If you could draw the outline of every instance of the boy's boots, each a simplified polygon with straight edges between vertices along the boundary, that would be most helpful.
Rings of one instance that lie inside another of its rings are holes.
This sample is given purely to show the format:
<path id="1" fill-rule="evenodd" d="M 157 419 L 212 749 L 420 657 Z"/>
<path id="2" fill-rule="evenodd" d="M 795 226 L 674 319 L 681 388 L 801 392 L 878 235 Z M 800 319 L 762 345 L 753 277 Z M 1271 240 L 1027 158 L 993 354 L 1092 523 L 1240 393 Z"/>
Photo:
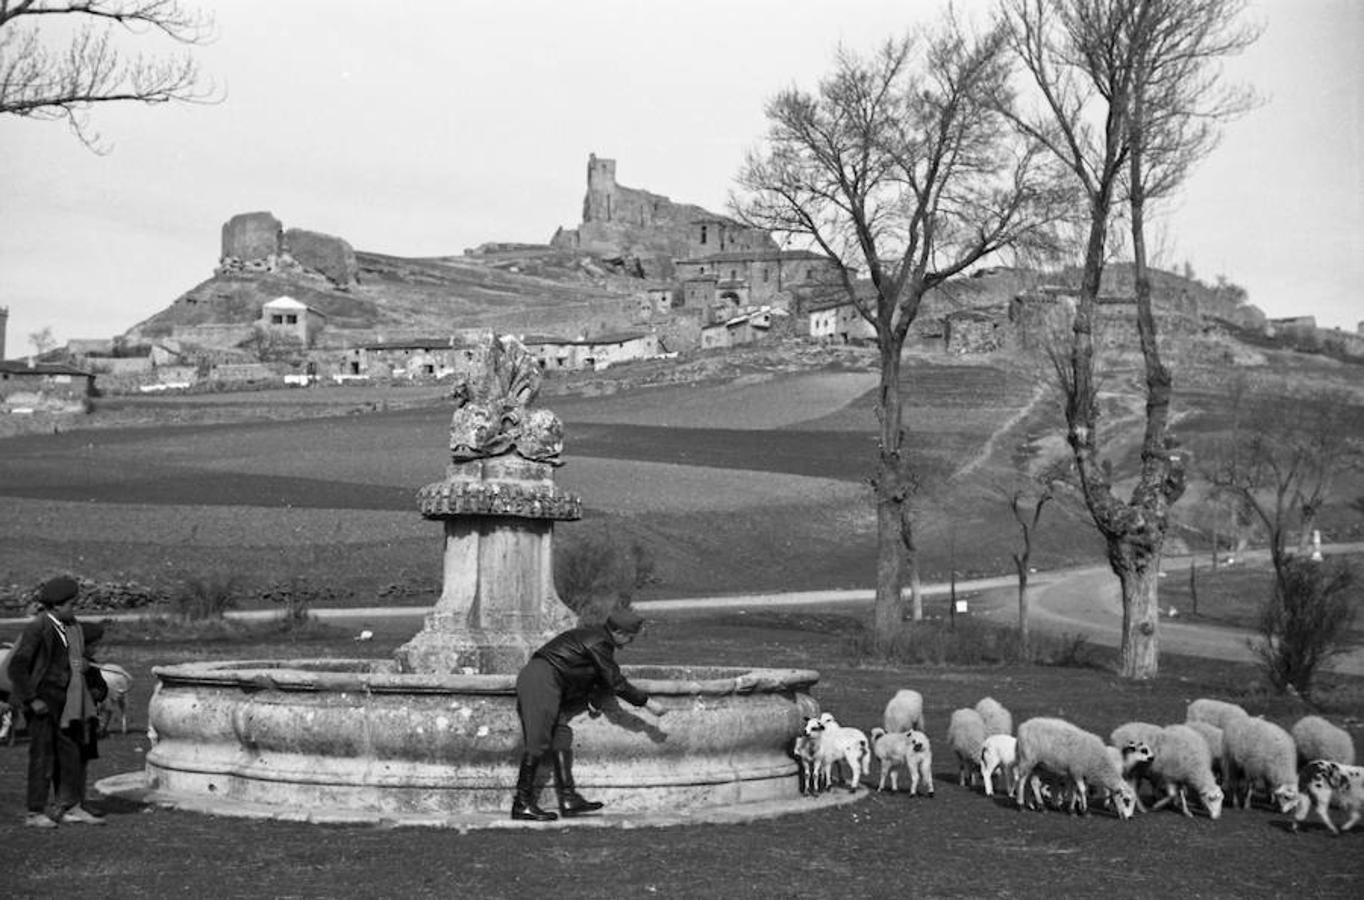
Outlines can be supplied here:
<path id="1" fill-rule="evenodd" d="M 540 758 L 523 755 L 520 766 L 514 799 L 511 810 L 511 817 L 516 820 L 545 821 L 557 820 L 558 816 L 554 813 L 543 810 L 538 806 L 535 779 L 540 763 Z"/>
<path id="2" fill-rule="evenodd" d="M 572 817 L 601 810 L 604 803 L 587 800 L 576 792 L 572 769 L 572 750 L 560 750 L 553 753 L 553 770 L 555 789 L 557 794 L 559 811 L 565 817 Z"/>

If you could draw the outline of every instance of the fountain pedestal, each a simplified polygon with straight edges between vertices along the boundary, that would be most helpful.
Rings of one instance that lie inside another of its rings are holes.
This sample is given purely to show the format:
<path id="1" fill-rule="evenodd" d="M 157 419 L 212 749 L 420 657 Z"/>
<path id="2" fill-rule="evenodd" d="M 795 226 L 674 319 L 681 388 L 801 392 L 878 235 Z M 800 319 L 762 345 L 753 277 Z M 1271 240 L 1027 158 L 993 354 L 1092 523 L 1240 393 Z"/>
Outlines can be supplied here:
<path id="1" fill-rule="evenodd" d="M 415 673 L 489 674 L 518 672 L 535 649 L 576 622 L 574 615 L 559 599 L 553 583 L 552 550 L 553 521 L 581 518 L 581 504 L 577 497 L 556 491 L 552 465 L 509 455 L 450 464 L 445 480 L 425 486 L 418 494 L 418 507 L 425 518 L 444 521 L 443 589 L 439 600 L 427 616 L 423 630 L 395 652 L 400 671 Z"/>

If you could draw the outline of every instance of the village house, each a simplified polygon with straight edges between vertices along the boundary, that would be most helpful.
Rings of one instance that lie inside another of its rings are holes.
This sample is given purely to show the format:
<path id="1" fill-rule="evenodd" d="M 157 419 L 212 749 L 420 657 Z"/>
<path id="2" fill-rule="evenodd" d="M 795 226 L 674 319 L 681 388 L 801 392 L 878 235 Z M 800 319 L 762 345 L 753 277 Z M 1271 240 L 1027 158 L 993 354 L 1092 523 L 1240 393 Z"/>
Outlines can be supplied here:
<path id="1" fill-rule="evenodd" d="M 282 296 L 263 304 L 258 324 L 267 334 L 287 336 L 295 340 L 303 347 L 312 347 L 317 334 L 326 326 L 326 315 L 291 297 Z"/>
<path id="2" fill-rule="evenodd" d="M 748 345 L 759 342 L 772 332 L 774 326 L 790 316 L 784 311 L 765 306 L 760 308 L 744 310 L 724 321 L 703 327 L 701 331 L 701 350 Z"/>
<path id="3" fill-rule="evenodd" d="M 544 371 L 598 370 L 625 361 L 660 356 L 660 344 L 657 334 L 646 332 L 633 333 L 608 334 L 572 339 L 540 335 L 526 335 L 520 339 Z"/>
<path id="4" fill-rule="evenodd" d="M 380 379 L 403 378 L 410 380 L 440 380 L 473 369 L 486 353 L 486 344 L 462 332 L 454 335 L 423 337 L 367 343 L 344 350 L 338 360 L 329 353 L 323 364 L 342 380 L 349 378 L 373 378 Z"/>
<path id="5" fill-rule="evenodd" d="M 17 361 L 0 361 L 0 408 L 9 413 L 38 411 L 61 412 L 84 412 L 88 400 L 94 393 L 95 375 L 70 364 Z"/>
<path id="6" fill-rule="evenodd" d="M 875 340 L 875 329 L 858 311 L 852 301 L 844 299 L 815 305 L 808 310 L 806 317 L 809 337 L 812 339 L 843 343 Z"/>

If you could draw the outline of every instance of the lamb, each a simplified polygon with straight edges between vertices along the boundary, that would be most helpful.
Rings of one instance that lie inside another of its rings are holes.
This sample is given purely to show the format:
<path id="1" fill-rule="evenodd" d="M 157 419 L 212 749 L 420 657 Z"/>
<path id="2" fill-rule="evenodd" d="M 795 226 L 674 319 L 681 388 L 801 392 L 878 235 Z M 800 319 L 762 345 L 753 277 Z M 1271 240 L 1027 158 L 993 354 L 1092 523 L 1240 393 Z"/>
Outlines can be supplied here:
<path id="1" fill-rule="evenodd" d="M 1191 702 L 1187 708 L 1186 715 L 1186 723 L 1197 721 L 1205 722 L 1224 730 L 1231 719 L 1248 716 L 1246 710 L 1238 705 L 1230 702 L 1207 698 L 1199 698 Z"/>
<path id="2" fill-rule="evenodd" d="M 1012 715 L 1002 704 L 992 698 L 987 696 L 978 701 L 974 708 L 984 721 L 987 735 L 1013 735 Z"/>
<path id="3" fill-rule="evenodd" d="M 1281 727 L 1262 718 L 1233 717 L 1223 731 L 1223 774 L 1226 793 L 1235 801 L 1238 793 L 1238 780 L 1244 777 L 1244 789 L 1241 793 L 1241 806 L 1249 808 L 1256 784 L 1263 784 L 1272 801 L 1284 814 L 1294 809 L 1298 799 L 1297 750 L 1291 735 Z"/>
<path id="4" fill-rule="evenodd" d="M 1347 731 L 1336 726 L 1321 716 L 1309 715 L 1298 720 L 1290 731 L 1297 748 L 1299 765 L 1301 766 L 1316 760 L 1327 760 L 1349 766 L 1355 765 L 1355 750 L 1352 737 Z"/>
<path id="5" fill-rule="evenodd" d="M 948 743 L 958 759 L 959 777 L 959 785 L 968 786 L 972 784 L 977 773 L 982 746 L 987 735 L 986 727 L 983 718 L 976 710 L 968 708 L 956 709 L 951 715 L 947 733 Z"/>
<path id="6" fill-rule="evenodd" d="M 131 675 L 121 666 L 111 663 L 97 663 L 96 667 L 100 670 L 108 690 L 107 696 L 98 705 L 99 732 L 101 736 L 107 735 L 115 710 L 119 713 L 121 721 L 121 733 L 127 735 L 127 696 L 131 689 L 133 682 Z"/>
<path id="7" fill-rule="evenodd" d="M 1149 767 L 1149 772 L 1163 788 L 1165 796 L 1154 804 L 1152 810 L 1158 810 L 1177 798 L 1182 814 L 1191 817 L 1185 790 L 1190 788 L 1197 794 L 1213 820 L 1220 817 L 1224 798 L 1212 771 L 1212 760 L 1207 743 L 1199 732 L 1186 725 L 1171 725 L 1162 730 L 1156 743 L 1155 753 Z"/>
<path id="8" fill-rule="evenodd" d="M 792 755 L 798 763 L 800 779 L 800 792 L 804 795 L 813 795 L 817 793 L 816 786 L 816 772 L 815 759 L 818 742 L 817 736 L 810 733 L 810 723 L 814 720 L 807 716 L 801 733 L 793 740 Z"/>
<path id="9" fill-rule="evenodd" d="M 833 767 L 840 761 L 847 763 L 851 773 L 848 784 L 849 791 L 856 791 L 862 777 L 870 775 L 870 746 L 866 735 L 858 729 L 840 725 L 830 713 L 825 713 L 812 723 L 807 723 L 807 734 L 818 735 L 814 761 L 821 777 L 816 782 L 821 781 L 826 788 L 831 786 Z"/>
<path id="10" fill-rule="evenodd" d="M 1083 814 L 1088 810 L 1087 790 L 1090 785 L 1106 790 L 1114 798 L 1118 817 L 1123 820 L 1130 818 L 1135 803 L 1133 792 L 1124 779 L 1120 766 L 1114 763 L 1101 738 L 1062 719 L 1038 717 L 1025 721 L 1018 729 L 1018 771 L 1015 789 L 1017 806 L 1021 809 L 1025 807 L 1025 789 L 1031 783 L 1035 802 L 1042 803 L 1040 791 L 1032 779 L 1035 770 L 1040 766 L 1067 777 L 1073 789 L 1070 806 Z"/>
<path id="11" fill-rule="evenodd" d="M 980 771 L 984 786 L 984 791 L 987 796 L 993 796 L 993 776 L 997 769 L 1000 773 L 1005 794 L 1012 794 L 1013 777 L 1017 768 L 1017 740 L 1012 734 L 989 734 L 982 744 L 980 756 Z"/>
<path id="12" fill-rule="evenodd" d="M 878 727 L 872 730 L 870 737 L 873 751 L 880 763 L 880 782 L 877 791 L 884 791 L 888 774 L 892 792 L 898 791 L 898 767 L 903 766 L 909 774 L 909 791 L 911 795 L 917 794 L 921 783 L 927 787 L 926 794 L 929 798 L 934 795 L 931 748 L 927 735 L 917 729 L 906 732 L 888 732 Z"/>
<path id="13" fill-rule="evenodd" d="M 907 732 L 911 730 L 926 731 L 923 713 L 923 698 L 919 692 L 909 689 L 902 689 L 897 692 L 887 704 L 883 716 L 883 727 L 886 732 Z"/>
<path id="14" fill-rule="evenodd" d="M 1364 767 L 1343 764 L 1327 760 L 1317 760 L 1308 764 L 1302 773 L 1301 792 L 1291 829 L 1296 832 L 1310 809 L 1314 809 L 1330 831 L 1335 834 L 1350 830 L 1364 815 Z M 1338 830 L 1327 813 L 1330 805 L 1347 811 L 1347 820 Z"/>

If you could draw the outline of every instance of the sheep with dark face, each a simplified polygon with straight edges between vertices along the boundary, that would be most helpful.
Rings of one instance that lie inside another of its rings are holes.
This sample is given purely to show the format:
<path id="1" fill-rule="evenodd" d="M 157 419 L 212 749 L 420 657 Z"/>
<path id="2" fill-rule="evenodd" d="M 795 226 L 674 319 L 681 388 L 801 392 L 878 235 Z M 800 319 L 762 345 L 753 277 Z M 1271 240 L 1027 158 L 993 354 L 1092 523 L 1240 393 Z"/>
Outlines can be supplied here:
<path id="1" fill-rule="evenodd" d="M 821 782 L 824 788 L 832 786 L 833 770 L 840 763 L 846 764 L 850 771 L 847 787 L 849 791 L 856 791 L 862 777 L 870 775 L 871 744 L 865 734 L 858 729 L 840 725 L 832 714 L 825 712 L 816 720 L 807 720 L 805 733 L 816 738 L 814 761 L 818 774 L 816 781 L 817 790 Z"/>
<path id="2" fill-rule="evenodd" d="M 1114 729 L 1110 735 L 1110 746 L 1117 748 L 1121 755 L 1124 750 L 1142 745 L 1153 751 L 1162 734 L 1162 727 L 1152 723 L 1136 721 L 1123 724 Z M 1133 790 L 1138 811 L 1145 812 L 1146 807 L 1142 799 L 1141 783 L 1150 781 L 1147 771 L 1149 759 L 1149 755 L 1143 759 L 1135 759 L 1128 755 L 1124 759 L 1124 774 Z"/>
<path id="3" fill-rule="evenodd" d="M 1118 817 L 1124 820 L 1131 817 L 1135 801 L 1133 792 L 1124 779 L 1120 763 L 1114 761 L 1101 738 L 1062 719 L 1041 717 L 1027 720 L 1018 729 L 1018 771 L 1015 789 L 1017 805 L 1021 809 L 1025 807 L 1025 790 L 1031 785 L 1035 802 L 1042 804 L 1042 797 L 1031 776 L 1040 767 L 1065 777 L 1072 788 L 1070 804 L 1072 810 L 1085 814 L 1088 809 L 1088 792 L 1090 785 L 1106 793 L 1113 798 Z"/>
<path id="4" fill-rule="evenodd" d="M 909 777 L 909 791 L 911 795 L 917 794 L 921 785 L 926 787 L 925 796 L 933 797 L 932 764 L 931 745 L 926 734 L 921 731 L 889 732 L 877 726 L 871 731 L 870 736 L 873 752 L 880 762 L 880 782 L 877 791 L 884 791 L 888 776 L 892 792 L 898 791 L 898 769 L 904 767 Z"/>
<path id="5" fill-rule="evenodd" d="M 1337 763 L 1329 760 L 1317 760 L 1308 764 L 1301 773 L 1300 787 L 1301 792 L 1297 800 L 1292 830 L 1296 832 L 1310 811 L 1315 810 L 1321 820 L 1334 835 L 1349 830 L 1364 816 L 1364 767 Z M 1331 819 L 1328 810 L 1332 805 L 1347 812 L 1347 820 L 1338 830 Z"/>

